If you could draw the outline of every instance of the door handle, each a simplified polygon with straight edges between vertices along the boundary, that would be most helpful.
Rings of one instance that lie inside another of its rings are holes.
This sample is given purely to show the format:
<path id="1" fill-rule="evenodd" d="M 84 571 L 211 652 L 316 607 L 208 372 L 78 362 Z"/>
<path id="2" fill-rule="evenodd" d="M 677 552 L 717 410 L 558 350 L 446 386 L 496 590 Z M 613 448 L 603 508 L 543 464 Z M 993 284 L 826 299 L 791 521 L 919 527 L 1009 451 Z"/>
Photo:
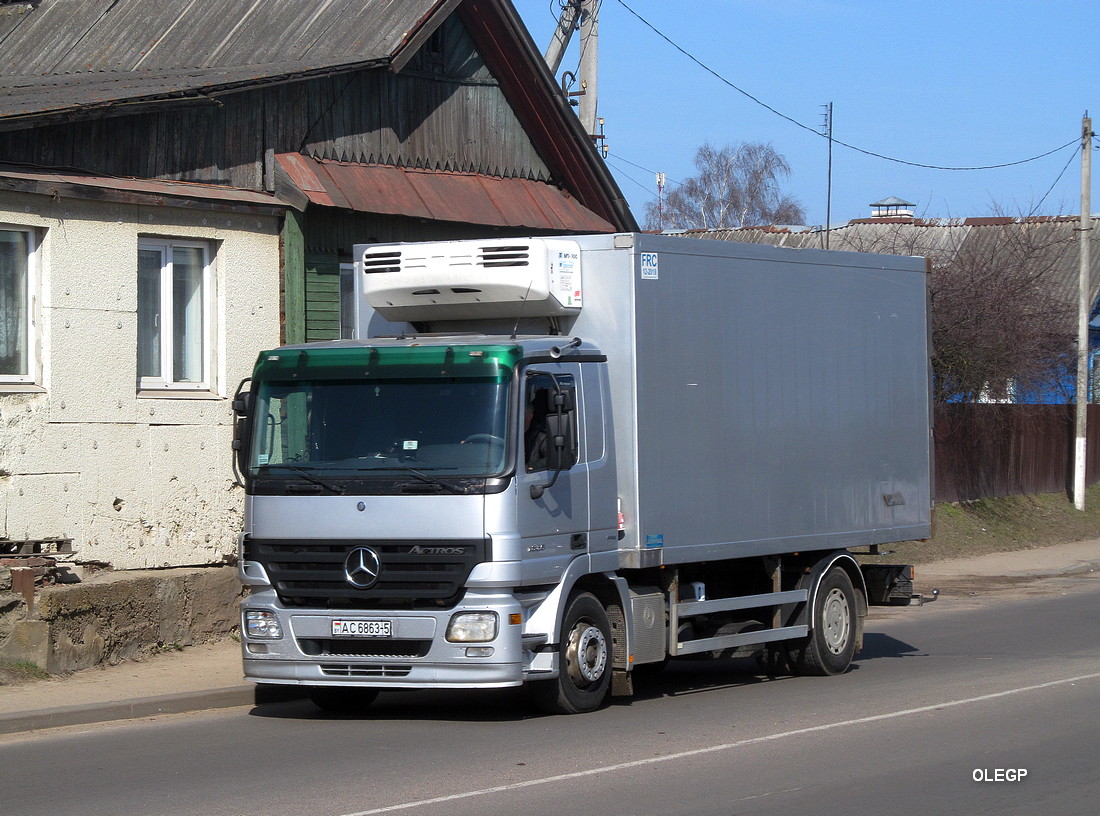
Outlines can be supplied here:
<path id="1" fill-rule="evenodd" d="M 573 534 L 571 537 L 571 549 L 584 549 L 587 545 L 587 538 L 586 534 Z"/>

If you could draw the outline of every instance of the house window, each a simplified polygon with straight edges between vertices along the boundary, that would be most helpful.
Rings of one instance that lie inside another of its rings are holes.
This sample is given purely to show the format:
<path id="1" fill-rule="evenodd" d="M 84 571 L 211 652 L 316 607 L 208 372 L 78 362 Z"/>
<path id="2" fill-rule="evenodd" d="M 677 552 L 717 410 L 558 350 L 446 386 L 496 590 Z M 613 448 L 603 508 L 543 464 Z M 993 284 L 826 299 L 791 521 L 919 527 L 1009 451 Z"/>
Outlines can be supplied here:
<path id="1" fill-rule="evenodd" d="M 12 383 L 33 382 L 35 373 L 32 352 L 34 348 L 34 264 L 35 244 L 33 231 L 0 225 L 0 383 Z"/>
<path id="2" fill-rule="evenodd" d="M 211 387 L 211 345 L 213 314 L 213 278 L 209 245 L 199 242 L 151 239 L 141 239 L 138 251 L 138 376 L 140 389 L 205 389 Z"/>

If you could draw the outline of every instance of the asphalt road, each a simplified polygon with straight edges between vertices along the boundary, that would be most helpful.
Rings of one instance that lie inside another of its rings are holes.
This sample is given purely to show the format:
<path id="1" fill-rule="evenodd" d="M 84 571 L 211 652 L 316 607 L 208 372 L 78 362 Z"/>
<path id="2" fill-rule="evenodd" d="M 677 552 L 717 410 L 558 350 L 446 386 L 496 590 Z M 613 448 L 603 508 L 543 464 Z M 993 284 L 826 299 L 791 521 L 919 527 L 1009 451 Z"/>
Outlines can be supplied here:
<path id="1" fill-rule="evenodd" d="M 832 678 L 760 678 L 747 661 L 679 663 L 641 685 L 634 701 L 575 718 L 534 715 L 520 691 L 449 694 L 397 693 L 383 694 L 367 716 L 356 719 L 325 716 L 304 701 L 0 738 L 1 811 L 6 814 L 261 814 L 459 816 L 465 814 L 738 815 L 759 814 L 1094 814 L 1100 791 L 1100 576 L 1043 580 L 992 600 L 963 595 L 921 608 L 876 611 L 869 622 L 866 648 L 849 674 Z"/>

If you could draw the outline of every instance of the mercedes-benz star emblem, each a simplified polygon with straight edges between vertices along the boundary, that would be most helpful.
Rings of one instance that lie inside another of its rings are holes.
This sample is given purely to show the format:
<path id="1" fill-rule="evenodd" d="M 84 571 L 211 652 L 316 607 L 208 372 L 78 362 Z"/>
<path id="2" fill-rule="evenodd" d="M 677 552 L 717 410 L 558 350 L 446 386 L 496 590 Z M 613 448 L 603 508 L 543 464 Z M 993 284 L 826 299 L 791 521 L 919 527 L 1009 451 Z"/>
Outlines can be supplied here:
<path id="1" fill-rule="evenodd" d="M 381 571 L 381 563 L 378 554 L 372 549 L 368 547 L 358 547 L 351 550 L 346 557 L 344 565 L 345 577 L 348 583 L 359 589 L 367 589 L 375 584 Z"/>

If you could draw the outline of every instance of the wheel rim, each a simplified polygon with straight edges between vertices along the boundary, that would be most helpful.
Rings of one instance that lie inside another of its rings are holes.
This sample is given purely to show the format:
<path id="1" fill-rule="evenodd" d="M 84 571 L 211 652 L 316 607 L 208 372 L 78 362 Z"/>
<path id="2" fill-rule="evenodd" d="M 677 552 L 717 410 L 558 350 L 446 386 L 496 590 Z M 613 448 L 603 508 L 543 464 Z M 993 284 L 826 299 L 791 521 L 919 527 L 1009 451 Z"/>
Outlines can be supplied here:
<path id="1" fill-rule="evenodd" d="M 846 595 L 840 588 L 832 588 L 824 599 L 821 624 L 824 644 L 831 653 L 839 655 L 845 650 L 848 644 L 851 625 L 851 617 L 849 603 Z"/>
<path id="2" fill-rule="evenodd" d="M 607 663 L 607 644 L 604 635 L 598 627 L 586 621 L 579 621 L 571 632 L 566 653 L 568 674 L 575 687 L 582 688 L 598 683 L 602 677 Z"/>

